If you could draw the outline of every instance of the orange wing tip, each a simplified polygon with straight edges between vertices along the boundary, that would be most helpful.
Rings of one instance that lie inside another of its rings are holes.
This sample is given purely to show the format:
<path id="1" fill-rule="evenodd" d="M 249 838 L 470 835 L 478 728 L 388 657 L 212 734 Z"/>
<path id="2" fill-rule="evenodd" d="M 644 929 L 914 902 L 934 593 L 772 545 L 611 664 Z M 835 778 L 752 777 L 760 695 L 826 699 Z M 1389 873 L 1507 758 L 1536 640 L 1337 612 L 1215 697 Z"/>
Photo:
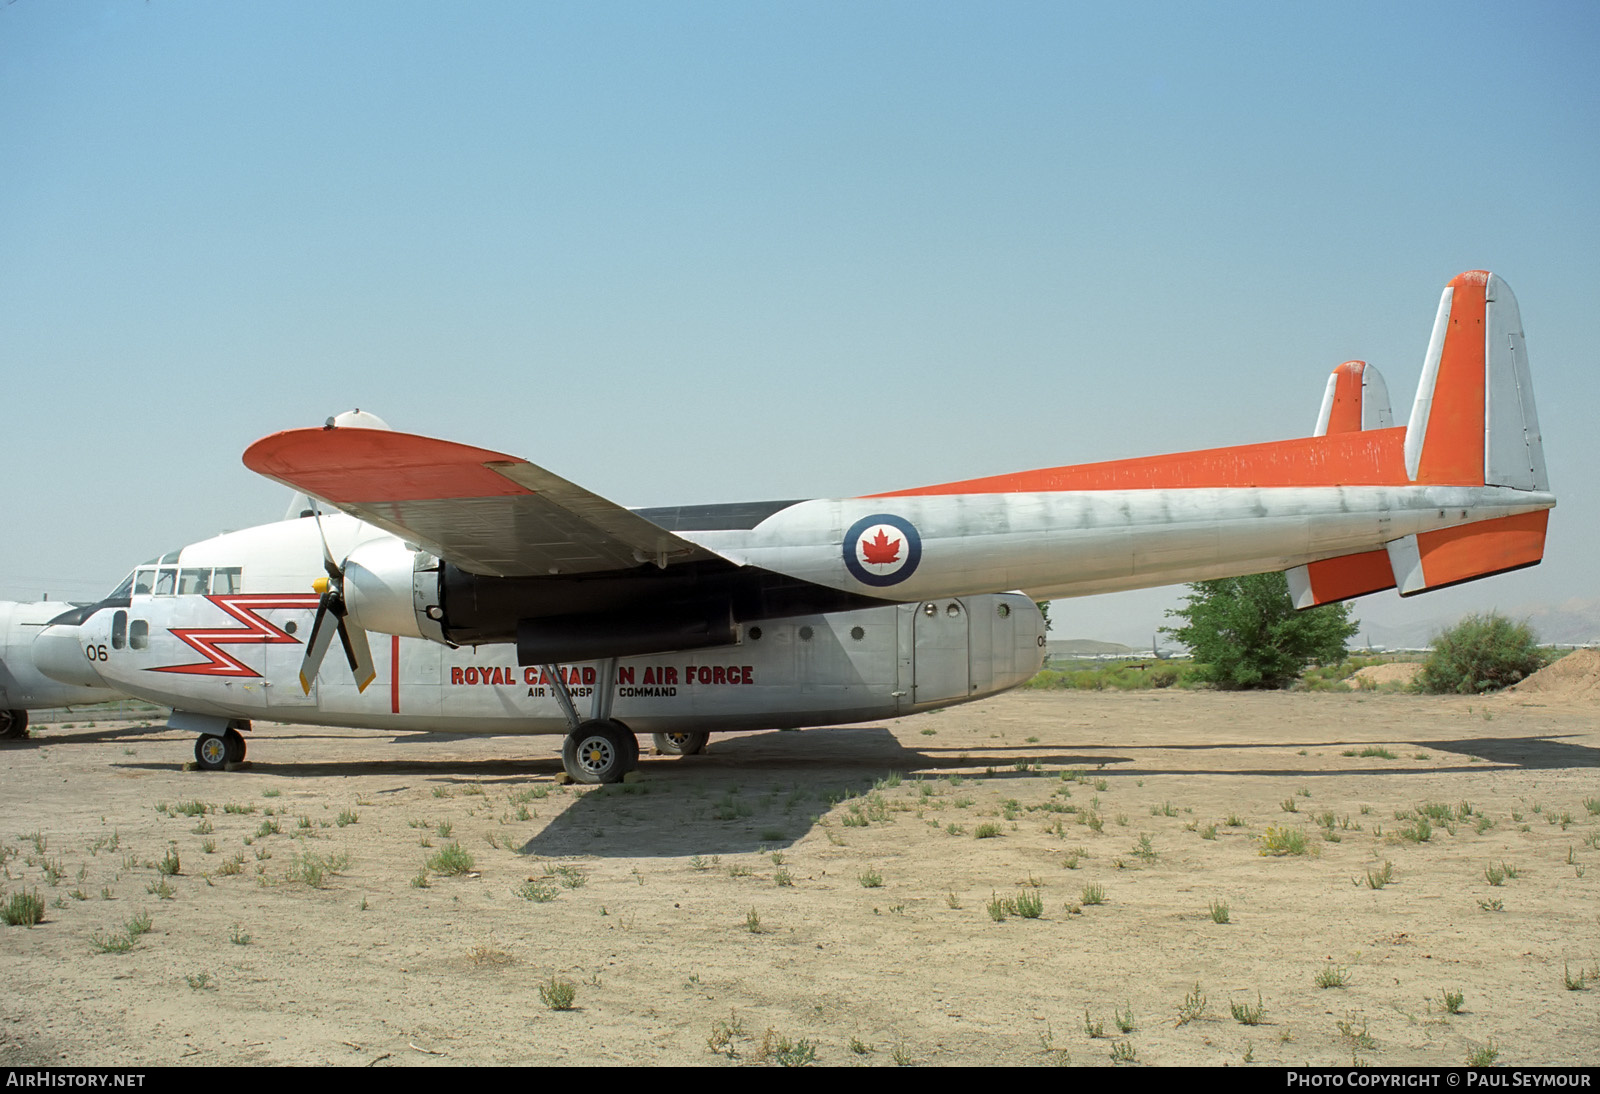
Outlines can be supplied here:
<path id="1" fill-rule="evenodd" d="M 417 435 L 384 430 L 312 428 L 279 432 L 257 441 L 246 449 L 242 461 L 252 471 L 334 504 L 515 496 L 533 493 L 489 465 L 511 466 L 525 462 L 498 452 Z"/>

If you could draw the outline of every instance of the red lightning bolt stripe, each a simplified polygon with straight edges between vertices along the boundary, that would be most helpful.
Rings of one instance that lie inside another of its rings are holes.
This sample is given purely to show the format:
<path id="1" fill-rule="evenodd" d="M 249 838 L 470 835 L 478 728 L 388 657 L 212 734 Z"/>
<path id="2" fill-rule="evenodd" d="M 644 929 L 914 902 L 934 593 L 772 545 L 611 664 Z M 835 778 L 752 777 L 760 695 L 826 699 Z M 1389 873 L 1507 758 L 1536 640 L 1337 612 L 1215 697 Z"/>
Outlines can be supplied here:
<path id="1" fill-rule="evenodd" d="M 208 628 L 170 628 L 170 632 L 208 660 L 203 662 L 155 668 L 151 671 L 218 677 L 256 678 L 261 675 L 218 647 L 225 644 L 299 644 L 298 640 L 256 614 L 259 610 L 282 609 L 305 609 L 317 607 L 320 599 L 316 594 L 214 594 L 205 598 L 241 623 L 244 627 Z"/>

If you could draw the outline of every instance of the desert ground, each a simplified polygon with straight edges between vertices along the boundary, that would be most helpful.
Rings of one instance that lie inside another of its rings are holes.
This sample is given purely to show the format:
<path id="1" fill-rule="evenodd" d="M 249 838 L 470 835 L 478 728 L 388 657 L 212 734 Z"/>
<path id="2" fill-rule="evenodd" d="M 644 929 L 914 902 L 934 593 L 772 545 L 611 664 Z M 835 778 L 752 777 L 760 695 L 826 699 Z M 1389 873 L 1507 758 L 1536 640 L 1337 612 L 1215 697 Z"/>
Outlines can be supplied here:
<path id="1" fill-rule="evenodd" d="M 221 774 L 185 770 L 193 739 L 158 726 L 81 721 L 39 727 L 33 740 L 0 743 L 0 900 L 37 891 L 45 916 L 36 926 L 1 926 L 0 1065 L 332 1064 L 817 1064 L 1464 1065 L 1473 1054 L 1503 1064 L 1595 1064 L 1600 1055 L 1600 715 L 1593 693 L 1550 688 L 1483 699 L 1372 693 L 1024 692 L 885 724 L 720 737 L 702 757 L 648 759 L 634 782 L 598 789 L 562 785 L 556 738 L 443 738 L 257 724 L 245 767 Z M 1302 836 L 1304 853 L 1266 853 Z M 571 1009 L 547 1005 L 566 986 Z"/>

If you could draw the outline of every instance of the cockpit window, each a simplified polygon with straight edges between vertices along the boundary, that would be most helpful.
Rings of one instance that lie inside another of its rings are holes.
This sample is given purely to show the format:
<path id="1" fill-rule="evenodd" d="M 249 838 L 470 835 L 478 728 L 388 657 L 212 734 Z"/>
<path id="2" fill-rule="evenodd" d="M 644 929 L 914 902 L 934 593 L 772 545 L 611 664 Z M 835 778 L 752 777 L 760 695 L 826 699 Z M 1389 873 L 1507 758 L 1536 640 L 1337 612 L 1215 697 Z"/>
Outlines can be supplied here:
<path id="1" fill-rule="evenodd" d="M 134 580 L 134 574 L 130 573 L 126 579 L 105 599 L 110 600 L 126 600 L 132 592 Z"/>
<path id="2" fill-rule="evenodd" d="M 169 596 L 174 594 L 176 584 L 177 570 L 169 568 L 161 568 L 157 572 L 155 595 L 160 596 Z"/>
<path id="3" fill-rule="evenodd" d="M 210 591 L 211 570 L 207 569 L 191 569 L 185 568 L 180 571 L 178 589 L 179 595 L 204 595 Z"/>
<path id="4" fill-rule="evenodd" d="M 242 592 L 241 568 L 236 567 L 218 568 L 213 572 L 211 584 L 211 592 L 217 594 L 230 594 Z"/>
<path id="5" fill-rule="evenodd" d="M 155 579 L 155 571 L 151 569 L 138 569 L 134 576 L 133 595 L 149 595 L 153 591 Z"/>

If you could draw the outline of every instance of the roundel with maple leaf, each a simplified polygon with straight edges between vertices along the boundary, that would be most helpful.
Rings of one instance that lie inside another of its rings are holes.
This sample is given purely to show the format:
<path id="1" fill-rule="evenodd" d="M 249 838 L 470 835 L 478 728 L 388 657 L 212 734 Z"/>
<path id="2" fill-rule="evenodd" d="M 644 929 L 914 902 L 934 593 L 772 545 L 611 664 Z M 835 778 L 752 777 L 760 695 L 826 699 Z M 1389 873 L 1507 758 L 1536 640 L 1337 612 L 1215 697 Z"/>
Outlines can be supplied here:
<path id="1" fill-rule="evenodd" d="M 908 520 L 892 514 L 873 514 L 860 519 L 851 526 L 843 540 L 843 556 L 847 569 L 859 581 L 870 586 L 883 587 L 900 583 L 912 575 L 920 562 L 922 546 L 919 534 Z"/>

